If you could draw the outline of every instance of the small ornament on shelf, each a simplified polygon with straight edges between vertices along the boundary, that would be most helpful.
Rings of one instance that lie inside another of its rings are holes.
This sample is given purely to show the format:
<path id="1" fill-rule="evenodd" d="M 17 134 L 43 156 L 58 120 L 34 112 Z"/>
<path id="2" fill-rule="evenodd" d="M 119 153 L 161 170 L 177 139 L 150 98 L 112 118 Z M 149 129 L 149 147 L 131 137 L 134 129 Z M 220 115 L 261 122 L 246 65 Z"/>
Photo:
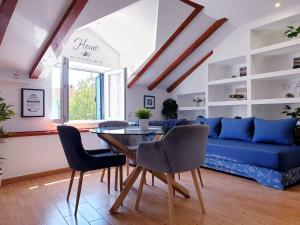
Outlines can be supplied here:
<path id="1" fill-rule="evenodd" d="M 201 103 L 204 102 L 204 98 L 199 97 L 201 96 L 196 96 L 193 98 L 193 102 L 197 103 L 196 104 L 196 106 L 200 106 Z"/>
<path id="2" fill-rule="evenodd" d="M 243 94 L 230 94 L 229 97 L 230 100 L 244 100 L 245 99 L 245 95 Z"/>
<path id="3" fill-rule="evenodd" d="M 293 69 L 297 69 L 300 68 L 300 57 L 295 58 L 293 60 L 294 62 Z"/>
<path id="4" fill-rule="evenodd" d="M 294 98 L 295 97 L 294 94 L 290 93 L 287 93 L 286 96 L 286 98 Z"/>
<path id="5" fill-rule="evenodd" d="M 247 67 L 241 67 L 240 70 L 240 77 L 247 76 Z"/>

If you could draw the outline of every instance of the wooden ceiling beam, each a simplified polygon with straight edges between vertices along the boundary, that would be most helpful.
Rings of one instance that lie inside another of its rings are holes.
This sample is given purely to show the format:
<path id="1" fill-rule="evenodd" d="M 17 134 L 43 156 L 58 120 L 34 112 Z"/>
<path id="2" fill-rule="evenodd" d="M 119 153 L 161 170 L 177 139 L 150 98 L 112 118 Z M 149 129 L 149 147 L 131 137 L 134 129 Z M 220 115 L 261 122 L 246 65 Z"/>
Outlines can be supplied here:
<path id="1" fill-rule="evenodd" d="M 185 73 L 171 85 L 167 88 L 167 92 L 169 92 L 169 93 L 173 91 L 176 87 L 178 87 L 180 83 L 181 83 L 189 76 L 201 65 L 213 54 L 213 51 L 210 51 L 209 53 L 202 58 L 194 65 Z"/>
<path id="2" fill-rule="evenodd" d="M 144 74 L 154 63 L 160 56 L 171 44 L 180 34 L 193 20 L 202 10 L 204 7 L 191 1 L 187 0 L 179 0 L 195 8 L 191 13 L 176 30 L 168 39 L 162 46 L 150 59 L 139 71 L 132 79 L 128 84 L 128 88 L 131 88 Z"/>
<path id="3" fill-rule="evenodd" d="M 2 42 L 7 28 L 10 20 L 12 16 L 18 1 L 19 0 L 3 0 L 2 4 L 0 6 L 0 46 Z"/>
<path id="4" fill-rule="evenodd" d="M 177 57 L 175 61 L 170 65 L 148 86 L 148 90 L 152 90 L 157 86 L 175 70 L 183 61 L 187 58 L 200 46 L 219 28 L 228 20 L 225 18 L 221 18 L 223 19 L 218 20 L 209 27 L 203 34 L 198 37 L 196 41 L 189 46 L 181 55 Z"/>
<path id="5" fill-rule="evenodd" d="M 46 60 L 46 59 L 48 55 L 56 52 L 62 46 L 62 42 L 64 38 L 83 9 L 88 1 L 89 0 L 73 0 L 73 1 L 65 13 L 63 17 L 58 25 L 52 34 L 44 47 L 34 63 L 31 70 L 29 75 L 31 79 L 38 79 L 41 74 L 43 71 L 43 61 Z"/>

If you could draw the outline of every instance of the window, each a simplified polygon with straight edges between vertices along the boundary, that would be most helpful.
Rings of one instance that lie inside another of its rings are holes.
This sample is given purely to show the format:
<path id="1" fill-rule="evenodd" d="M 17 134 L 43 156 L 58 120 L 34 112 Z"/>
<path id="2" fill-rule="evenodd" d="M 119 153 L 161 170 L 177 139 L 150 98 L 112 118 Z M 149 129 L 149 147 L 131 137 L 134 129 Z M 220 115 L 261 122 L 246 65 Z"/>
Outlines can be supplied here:
<path id="1" fill-rule="evenodd" d="M 69 72 L 69 120 L 97 120 L 96 113 L 96 79 L 99 75 L 99 73 L 96 73 L 85 71 L 74 69 L 70 69 Z"/>
<path id="2" fill-rule="evenodd" d="M 52 67 L 51 74 L 52 93 L 52 108 L 51 119 L 54 120 L 60 120 L 61 116 L 61 70 L 60 66 L 56 65 L 57 66 Z"/>
<path id="3" fill-rule="evenodd" d="M 112 71 L 105 73 L 104 80 L 105 78 L 105 87 L 107 87 L 106 93 L 105 98 L 106 96 L 106 104 L 107 102 L 105 109 L 106 109 L 106 113 L 105 114 L 107 119 L 118 120 L 124 120 L 125 116 L 125 94 L 124 96 L 125 89 L 126 73 L 124 76 L 124 70 L 114 70 L 116 71 Z"/>
<path id="4" fill-rule="evenodd" d="M 110 69 L 97 67 L 90 65 L 73 62 L 69 63 L 69 59 L 63 58 L 62 68 L 58 67 L 52 67 L 52 119 L 62 122 L 82 120 L 99 120 L 108 119 L 125 120 L 125 78 L 126 74 L 124 69 L 112 70 Z"/>

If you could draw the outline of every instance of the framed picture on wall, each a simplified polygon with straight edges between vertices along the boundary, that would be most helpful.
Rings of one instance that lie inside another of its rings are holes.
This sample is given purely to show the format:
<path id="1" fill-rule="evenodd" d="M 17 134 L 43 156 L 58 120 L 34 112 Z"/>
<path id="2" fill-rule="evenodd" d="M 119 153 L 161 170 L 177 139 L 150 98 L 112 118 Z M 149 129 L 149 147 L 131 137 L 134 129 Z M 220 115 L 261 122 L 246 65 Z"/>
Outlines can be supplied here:
<path id="1" fill-rule="evenodd" d="M 294 63 L 293 69 L 295 69 L 300 68 L 300 57 L 295 58 L 293 59 Z"/>
<path id="2" fill-rule="evenodd" d="M 45 115 L 45 91 L 42 89 L 30 89 L 22 88 L 21 91 L 21 117 L 44 117 Z"/>
<path id="3" fill-rule="evenodd" d="M 155 96 L 144 95 L 144 108 L 155 109 Z"/>

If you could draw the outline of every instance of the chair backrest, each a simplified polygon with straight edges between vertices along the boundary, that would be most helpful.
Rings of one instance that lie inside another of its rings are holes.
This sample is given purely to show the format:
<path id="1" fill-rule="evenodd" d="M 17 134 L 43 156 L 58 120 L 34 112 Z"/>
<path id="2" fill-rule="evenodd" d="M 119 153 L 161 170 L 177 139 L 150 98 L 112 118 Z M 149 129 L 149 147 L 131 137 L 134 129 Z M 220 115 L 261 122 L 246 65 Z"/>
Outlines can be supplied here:
<path id="1" fill-rule="evenodd" d="M 70 126 L 60 125 L 61 126 L 57 126 L 57 128 L 59 136 L 66 158 L 71 169 L 76 170 L 80 170 L 78 171 L 84 170 L 85 164 L 83 160 L 85 155 L 87 154 L 82 144 L 80 133 L 75 127 Z"/>
<path id="2" fill-rule="evenodd" d="M 209 127 L 204 125 L 181 125 L 183 126 L 174 127 L 164 138 L 161 143 L 167 155 L 168 162 L 170 167 L 170 171 L 174 173 L 179 172 L 189 171 L 198 168 L 202 166 L 204 161 L 206 149 L 206 145 L 208 137 L 209 131 Z"/>
<path id="3" fill-rule="evenodd" d="M 112 120 L 108 121 L 104 121 L 99 123 L 99 128 L 112 127 L 128 127 L 129 125 L 130 124 L 126 121 L 121 121 Z"/>
<path id="4" fill-rule="evenodd" d="M 99 128 L 106 128 L 113 127 L 118 128 L 118 127 L 122 128 L 130 126 L 128 122 L 127 121 L 123 121 L 111 120 L 109 121 L 104 121 L 99 123 Z M 127 135 L 117 135 L 111 134 L 116 140 L 126 145 L 130 144 L 129 143 L 129 136 Z M 111 149 L 113 149 L 112 146 Z"/>

